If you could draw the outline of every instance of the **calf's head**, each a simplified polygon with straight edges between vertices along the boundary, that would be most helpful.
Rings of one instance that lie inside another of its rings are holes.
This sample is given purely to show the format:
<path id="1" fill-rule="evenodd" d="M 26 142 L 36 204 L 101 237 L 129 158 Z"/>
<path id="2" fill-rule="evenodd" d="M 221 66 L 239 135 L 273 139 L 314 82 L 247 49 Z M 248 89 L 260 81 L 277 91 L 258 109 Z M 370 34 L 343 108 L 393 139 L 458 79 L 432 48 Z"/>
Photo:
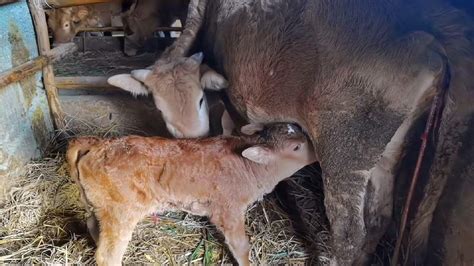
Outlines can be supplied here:
<path id="1" fill-rule="evenodd" d="M 54 43 L 64 43 L 71 42 L 72 40 L 79 31 L 80 28 L 86 26 L 88 17 L 90 11 L 88 7 L 82 6 L 76 6 L 74 7 L 70 7 L 54 9 L 49 10 L 46 12 L 48 16 L 48 25 L 52 31 Z"/>
<path id="2" fill-rule="evenodd" d="M 245 134 L 252 134 L 260 132 L 257 136 L 257 144 L 244 150 L 242 156 L 258 164 L 276 167 L 281 175 L 285 177 L 289 176 L 301 168 L 316 161 L 316 158 L 312 144 L 299 126 L 293 124 L 283 123 L 275 123 L 264 127 L 259 125 L 252 124 L 243 127 L 241 131 Z"/>
<path id="3" fill-rule="evenodd" d="M 164 120 L 168 129 L 173 136 L 177 138 L 190 138 L 207 136 L 209 133 L 209 118 L 208 107 L 204 92 L 204 87 L 213 88 L 221 88 L 227 86 L 226 80 L 214 71 L 207 71 L 201 78 L 200 67 L 203 57 L 203 53 L 198 53 L 188 58 L 184 57 L 175 59 L 171 61 L 159 61 L 150 69 L 135 70 L 128 74 L 122 74 L 113 76 L 108 79 L 108 83 L 112 85 L 123 89 L 130 92 L 134 95 L 152 95 L 156 106 L 161 112 Z"/>

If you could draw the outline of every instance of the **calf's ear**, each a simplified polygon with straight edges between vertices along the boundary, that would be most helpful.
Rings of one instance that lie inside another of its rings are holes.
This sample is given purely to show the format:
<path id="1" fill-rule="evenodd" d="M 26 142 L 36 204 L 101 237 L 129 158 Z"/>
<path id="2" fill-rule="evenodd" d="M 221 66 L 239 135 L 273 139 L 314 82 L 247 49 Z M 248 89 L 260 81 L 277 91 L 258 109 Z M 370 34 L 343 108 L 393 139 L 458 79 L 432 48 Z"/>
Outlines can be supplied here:
<path id="1" fill-rule="evenodd" d="M 88 8 L 81 6 L 79 6 L 77 12 L 75 16 L 76 19 L 81 20 L 85 19 L 89 14 L 89 12 Z"/>
<path id="2" fill-rule="evenodd" d="M 241 133 L 242 133 L 246 135 L 252 135 L 263 130 L 264 129 L 264 125 L 260 123 L 251 123 L 246 125 L 241 128 Z"/>
<path id="3" fill-rule="evenodd" d="M 274 156 L 270 149 L 260 146 L 256 145 L 258 146 L 253 146 L 246 149 L 242 152 L 242 156 L 256 163 L 260 164 L 267 165 L 272 161 Z"/>
<path id="4" fill-rule="evenodd" d="M 142 83 L 135 79 L 129 74 L 119 74 L 108 78 L 107 82 L 111 85 L 122 89 L 128 91 L 134 95 L 134 96 L 143 95 L 148 95 L 149 93 L 148 89 Z"/>

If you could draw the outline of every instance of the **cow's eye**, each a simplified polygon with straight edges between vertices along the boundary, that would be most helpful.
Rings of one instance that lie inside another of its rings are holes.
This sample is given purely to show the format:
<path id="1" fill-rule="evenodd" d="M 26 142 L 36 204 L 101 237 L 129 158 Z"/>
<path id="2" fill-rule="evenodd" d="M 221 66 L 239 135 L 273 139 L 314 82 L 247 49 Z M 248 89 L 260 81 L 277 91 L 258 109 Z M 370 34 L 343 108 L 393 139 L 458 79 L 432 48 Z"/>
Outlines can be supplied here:
<path id="1" fill-rule="evenodd" d="M 300 149 L 300 145 L 298 145 L 294 147 L 293 150 L 294 151 L 298 151 Z"/>
<path id="2" fill-rule="evenodd" d="M 200 99 L 199 106 L 202 107 L 203 101 L 204 99 L 203 97 Z"/>
<path id="3" fill-rule="evenodd" d="M 65 23 L 64 26 L 66 28 L 70 27 L 69 26 L 69 23 Z"/>

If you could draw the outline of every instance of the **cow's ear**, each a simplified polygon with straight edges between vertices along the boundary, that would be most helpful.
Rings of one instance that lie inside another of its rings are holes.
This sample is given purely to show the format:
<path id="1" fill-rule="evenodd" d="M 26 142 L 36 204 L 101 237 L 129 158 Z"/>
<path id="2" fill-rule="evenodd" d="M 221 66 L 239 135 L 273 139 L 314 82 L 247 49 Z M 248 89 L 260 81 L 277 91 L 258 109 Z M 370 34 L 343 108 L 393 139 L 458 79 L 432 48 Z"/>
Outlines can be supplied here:
<path id="1" fill-rule="evenodd" d="M 83 20 L 89 15 L 89 11 L 87 7 L 83 7 L 79 6 L 76 15 L 75 13 L 75 18 L 79 19 L 77 20 L 79 21 Z"/>
<path id="2" fill-rule="evenodd" d="M 207 89 L 216 91 L 220 90 L 225 89 L 228 87 L 228 83 L 226 79 L 221 75 L 215 71 L 211 69 L 207 71 L 201 76 L 201 85 L 203 89 Z"/>
<path id="3" fill-rule="evenodd" d="M 252 135 L 263 130 L 264 128 L 264 124 L 258 123 L 250 123 L 252 124 L 248 124 L 242 127 L 240 131 L 244 134 L 247 135 Z"/>
<path id="4" fill-rule="evenodd" d="M 185 65 L 186 69 L 190 71 L 194 71 L 199 70 L 201 64 L 203 60 L 204 56 L 202 52 L 200 52 L 192 55 L 191 57 L 187 58 L 186 57 Z"/>
<path id="5" fill-rule="evenodd" d="M 137 70 L 133 70 L 131 73 L 132 77 L 144 83 L 147 77 L 150 75 L 151 71 L 152 70 L 146 69 L 141 69 Z"/>
<path id="6" fill-rule="evenodd" d="M 256 145 L 246 149 L 242 152 L 242 156 L 256 163 L 266 165 L 270 164 L 273 159 L 274 159 L 274 155 L 272 151 L 268 148 L 260 145 Z"/>
<path id="7" fill-rule="evenodd" d="M 147 87 L 140 82 L 134 78 L 129 74 L 118 74 L 120 75 L 111 76 L 107 81 L 110 85 L 121 88 L 122 89 L 128 91 L 134 95 L 134 96 L 143 95 L 148 95 L 149 93 Z"/>

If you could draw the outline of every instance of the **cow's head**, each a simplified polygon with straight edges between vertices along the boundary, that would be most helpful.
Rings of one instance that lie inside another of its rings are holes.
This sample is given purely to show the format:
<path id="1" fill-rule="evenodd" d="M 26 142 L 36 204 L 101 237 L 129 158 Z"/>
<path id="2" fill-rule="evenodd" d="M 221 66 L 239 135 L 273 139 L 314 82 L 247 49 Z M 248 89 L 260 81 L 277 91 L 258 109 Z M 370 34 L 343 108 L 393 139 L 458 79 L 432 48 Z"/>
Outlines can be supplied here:
<path id="1" fill-rule="evenodd" d="M 198 53 L 188 58 L 184 57 L 165 62 L 161 61 L 154 65 L 152 69 L 133 70 L 130 74 L 122 74 L 113 76 L 108 79 L 108 83 L 112 85 L 123 89 L 130 92 L 134 95 L 145 95 L 152 94 L 156 106 L 162 113 L 163 117 L 168 129 L 172 135 L 178 138 L 190 137 L 200 137 L 209 135 L 209 116 L 207 103 L 204 92 L 204 88 L 213 89 L 215 90 L 227 87 L 227 82 L 224 77 L 211 70 L 207 71 L 201 76 L 200 71 L 200 67 L 203 57 L 203 53 Z"/>
<path id="2" fill-rule="evenodd" d="M 90 11 L 88 7 L 84 6 L 77 6 L 73 7 L 69 7 L 47 10 L 48 20 L 48 25 L 52 32 L 55 44 L 58 43 L 64 43 L 71 42 L 75 36 L 79 31 L 80 28 L 87 25 L 87 21 Z"/>

